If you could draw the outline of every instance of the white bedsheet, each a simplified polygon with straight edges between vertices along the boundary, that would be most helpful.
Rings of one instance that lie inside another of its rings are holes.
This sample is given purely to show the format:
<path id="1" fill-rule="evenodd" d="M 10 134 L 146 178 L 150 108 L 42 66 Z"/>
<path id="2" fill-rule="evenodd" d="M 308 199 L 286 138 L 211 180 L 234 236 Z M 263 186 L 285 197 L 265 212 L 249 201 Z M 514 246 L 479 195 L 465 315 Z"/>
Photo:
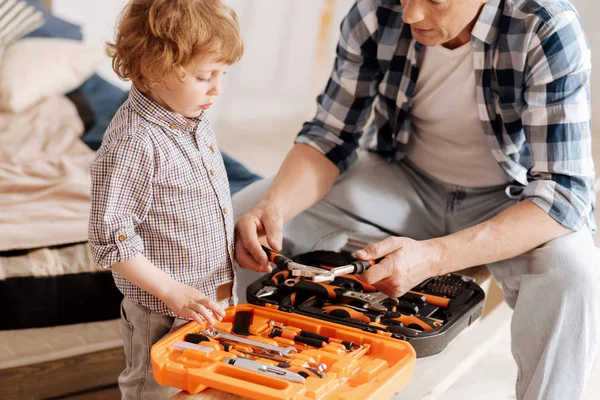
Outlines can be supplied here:
<path id="1" fill-rule="evenodd" d="M 83 124 L 73 103 L 65 97 L 49 97 L 26 111 L 18 114 L 4 112 L 0 113 L 0 227 L 0 250 L 25 249 L 86 241 L 90 199 L 90 182 L 88 168 L 95 154 L 78 138 L 83 132 Z"/>

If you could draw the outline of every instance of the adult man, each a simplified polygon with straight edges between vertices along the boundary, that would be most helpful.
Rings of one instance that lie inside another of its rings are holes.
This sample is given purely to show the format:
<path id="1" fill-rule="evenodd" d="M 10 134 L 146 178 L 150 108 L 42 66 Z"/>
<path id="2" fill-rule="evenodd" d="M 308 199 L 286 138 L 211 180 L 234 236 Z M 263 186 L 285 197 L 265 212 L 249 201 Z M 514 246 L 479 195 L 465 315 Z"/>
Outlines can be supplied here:
<path id="1" fill-rule="evenodd" d="M 313 122 L 306 123 L 274 180 L 255 184 L 233 200 L 238 217 L 249 210 L 237 223 L 236 258 L 245 270 L 269 271 L 259 240 L 278 250 L 281 246 L 283 221 L 287 252 L 292 254 L 314 249 L 355 249 L 373 242 L 356 255 L 364 259 L 386 258 L 360 277 L 389 295 L 398 296 L 426 278 L 486 263 L 504 290 L 505 299 L 514 310 L 512 333 L 513 353 L 519 369 L 516 388 L 518 399 L 573 399 L 581 397 L 600 335 L 599 258 L 592 241 L 594 200 L 589 97 L 590 53 L 576 12 L 571 4 L 562 0 L 359 0 L 342 24 L 335 68 L 324 92 L 318 98 L 318 112 Z"/>

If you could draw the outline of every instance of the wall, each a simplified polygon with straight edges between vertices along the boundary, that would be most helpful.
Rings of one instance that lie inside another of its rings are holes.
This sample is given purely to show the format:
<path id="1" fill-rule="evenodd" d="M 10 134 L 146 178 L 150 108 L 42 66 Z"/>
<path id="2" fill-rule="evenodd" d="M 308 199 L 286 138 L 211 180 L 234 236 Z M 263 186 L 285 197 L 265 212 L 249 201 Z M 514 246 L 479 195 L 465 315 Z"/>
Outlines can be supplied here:
<path id="1" fill-rule="evenodd" d="M 331 67 L 340 21 L 351 5 L 352 0 L 315 0 L 307 1 L 285 0 L 225 0 L 238 14 L 245 45 L 245 53 L 243 59 L 228 70 L 221 97 L 211 109 L 211 119 L 216 122 L 236 123 L 257 120 L 283 120 L 300 115 L 307 118 L 314 112 L 314 98 L 318 89 L 322 88 Z M 126 0 L 81 1 L 73 0 L 52 0 L 53 12 L 62 17 L 83 25 L 85 42 L 100 48 L 106 40 L 112 40 L 117 17 Z M 127 89 L 130 84 L 119 81 L 112 70 L 107 57 L 100 69 L 100 75 Z M 322 25 L 323 15 L 329 12 L 331 19 L 323 31 Z M 323 55 L 321 62 L 316 63 L 317 55 Z"/>

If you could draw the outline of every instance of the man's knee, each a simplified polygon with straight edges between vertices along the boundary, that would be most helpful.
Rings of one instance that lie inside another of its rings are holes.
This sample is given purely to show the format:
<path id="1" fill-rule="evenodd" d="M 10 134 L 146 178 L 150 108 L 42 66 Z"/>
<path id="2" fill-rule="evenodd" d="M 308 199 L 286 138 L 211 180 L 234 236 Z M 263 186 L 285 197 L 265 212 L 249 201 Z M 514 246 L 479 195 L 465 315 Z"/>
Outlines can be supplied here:
<path id="1" fill-rule="evenodd" d="M 555 290 L 565 298 L 571 297 L 588 298 L 599 297 L 600 293 L 597 289 L 600 282 L 600 250 L 594 246 L 590 236 L 587 232 L 575 232 L 548 244 L 546 249 L 541 249 L 546 253 L 542 260 L 553 266 L 548 272 L 546 278 L 551 280 L 547 282 L 549 290 Z M 592 301 L 597 302 L 599 298 Z"/>
<path id="2" fill-rule="evenodd" d="M 262 199 L 270 187 L 273 180 L 273 178 L 267 178 L 255 182 L 249 185 L 237 193 L 232 198 L 232 203 L 234 214 L 234 220 L 237 221 L 244 215 L 257 205 Z"/>

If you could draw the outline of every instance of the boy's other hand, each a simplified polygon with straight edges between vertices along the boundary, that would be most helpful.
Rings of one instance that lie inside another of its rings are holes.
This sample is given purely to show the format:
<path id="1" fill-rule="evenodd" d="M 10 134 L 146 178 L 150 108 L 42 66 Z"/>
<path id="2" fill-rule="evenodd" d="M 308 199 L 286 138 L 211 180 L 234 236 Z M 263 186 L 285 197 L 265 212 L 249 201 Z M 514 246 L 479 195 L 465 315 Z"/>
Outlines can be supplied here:
<path id="1" fill-rule="evenodd" d="M 282 246 L 282 236 L 283 218 L 281 213 L 275 205 L 265 202 L 260 204 L 242 217 L 236 224 L 235 247 L 235 256 L 238 263 L 242 268 L 252 270 L 259 272 L 270 273 L 271 269 L 266 255 L 261 246 L 261 242 L 276 251 L 280 251 Z"/>
<path id="2" fill-rule="evenodd" d="M 173 285 L 168 289 L 166 294 L 161 298 L 168 308 L 180 316 L 186 318 L 191 318 L 203 326 L 207 320 L 211 325 L 215 323 L 215 319 L 221 321 L 225 314 L 224 310 L 213 300 L 204 295 L 202 292 L 192 287 L 176 281 L 174 281 Z"/>

